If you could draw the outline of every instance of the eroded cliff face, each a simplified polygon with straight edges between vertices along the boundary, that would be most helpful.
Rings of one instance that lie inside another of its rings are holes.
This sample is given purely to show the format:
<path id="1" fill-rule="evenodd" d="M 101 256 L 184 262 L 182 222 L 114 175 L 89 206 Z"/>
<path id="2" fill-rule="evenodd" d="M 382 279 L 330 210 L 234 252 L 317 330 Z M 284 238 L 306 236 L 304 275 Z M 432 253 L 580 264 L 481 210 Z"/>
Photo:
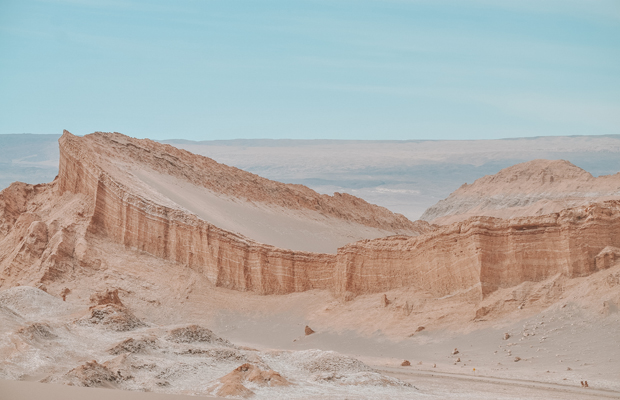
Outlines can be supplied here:
<path id="1" fill-rule="evenodd" d="M 615 247 L 620 243 L 620 200 L 587 205 L 540 217 L 515 218 L 510 220 L 488 217 L 474 217 L 415 238 L 393 237 L 354 243 L 341 248 L 338 255 L 335 277 L 335 286 L 339 291 L 357 294 L 410 286 L 429 291 L 436 296 L 445 296 L 461 291 L 470 291 L 481 298 L 500 288 L 512 287 L 526 281 L 541 281 L 557 274 L 573 277 L 586 276 L 600 269 L 609 267 L 616 257 Z"/>
<path id="2" fill-rule="evenodd" d="M 9 287 L 21 284 L 43 286 L 48 282 L 57 280 L 63 277 L 67 279 L 79 269 L 86 246 L 84 238 L 90 217 L 90 199 L 82 194 L 70 194 L 60 195 L 56 189 L 56 181 L 50 184 L 32 185 L 16 182 L 0 193 L 0 287 Z"/>
<path id="3" fill-rule="evenodd" d="M 177 207 L 160 204 L 137 193 L 97 165 L 89 162 L 90 152 L 85 152 L 79 139 L 65 132 L 61 140 L 61 160 L 58 187 L 60 193 L 68 192 L 81 193 L 92 199 L 94 205 L 88 230 L 91 234 L 105 236 L 132 249 L 137 249 L 168 260 L 200 270 L 210 282 L 218 286 L 243 291 L 252 291 L 265 294 L 287 293 L 315 289 L 330 289 L 331 268 L 335 260 L 335 255 L 286 250 L 257 242 L 237 234 L 223 230 Z"/>
<path id="4" fill-rule="evenodd" d="M 478 300 L 499 289 L 511 287 L 527 281 L 538 282 L 558 274 L 568 277 L 584 276 L 613 265 L 620 256 L 620 201 L 610 201 L 572 208 L 548 215 L 505 220 L 491 217 L 474 217 L 439 229 L 422 222 L 402 221 L 401 217 L 351 196 L 323 196 L 302 187 L 274 183 L 255 176 L 154 142 L 131 139 L 119 134 L 100 134 L 79 138 L 66 132 L 60 140 L 60 174 L 54 182 L 44 185 L 14 184 L 0 193 L 0 287 L 9 287 L 18 284 L 46 285 L 106 267 L 105 255 L 96 250 L 102 240 L 108 240 L 134 253 L 139 251 L 198 273 L 215 286 L 264 294 L 282 294 L 323 288 L 347 296 L 382 292 L 401 287 L 412 287 L 438 297 L 460 293 Z M 184 184 L 208 188 L 220 200 L 235 204 L 251 200 L 251 210 L 272 207 L 268 212 L 293 213 L 291 219 L 307 218 L 314 225 L 317 214 L 324 221 L 341 221 L 346 229 L 377 229 L 387 237 L 350 243 L 339 248 L 337 254 L 290 250 L 263 243 L 213 224 L 172 200 L 174 193 L 167 193 L 140 176 L 145 169 L 158 170 L 163 180 L 173 176 L 179 192 L 192 194 Z M 237 196 L 230 200 L 235 188 L 246 188 Z M 399 235 L 402 228 L 408 235 Z"/>

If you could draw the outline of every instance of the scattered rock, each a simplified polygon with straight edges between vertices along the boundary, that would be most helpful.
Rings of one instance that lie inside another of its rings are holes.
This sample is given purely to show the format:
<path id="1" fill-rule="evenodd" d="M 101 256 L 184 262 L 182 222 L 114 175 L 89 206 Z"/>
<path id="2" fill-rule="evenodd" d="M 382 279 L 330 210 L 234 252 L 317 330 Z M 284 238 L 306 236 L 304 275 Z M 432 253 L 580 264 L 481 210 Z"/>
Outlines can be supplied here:
<path id="1" fill-rule="evenodd" d="M 65 287 L 61 292 L 60 294 L 62 298 L 63 301 L 66 301 L 66 296 L 71 293 L 71 291 L 70 289 Z"/>
<path id="2" fill-rule="evenodd" d="M 91 309 L 97 306 L 102 305 L 113 304 L 121 307 L 125 307 L 121 301 L 118 295 L 118 289 L 108 290 L 104 292 L 98 292 L 90 296 L 90 300 L 94 305 L 90 307 Z"/>
<path id="3" fill-rule="evenodd" d="M 459 353 L 459 352 L 457 348 L 456 348 L 452 351 L 452 355 L 460 354 Z"/>
<path id="4" fill-rule="evenodd" d="M 48 324 L 40 323 L 33 323 L 19 329 L 17 332 L 21 336 L 31 340 L 41 339 L 45 340 L 49 340 L 57 338 L 57 335 L 54 334 Z"/>
<path id="5" fill-rule="evenodd" d="M 521 360 L 521 358 L 517 356 L 517 357 L 514 358 L 514 362 L 517 362 Z"/>
<path id="6" fill-rule="evenodd" d="M 408 360 L 404 360 L 401 364 L 401 366 L 409 366 L 411 365 L 409 361 Z"/>
<path id="7" fill-rule="evenodd" d="M 230 342 L 216 335 L 209 329 L 196 325 L 190 325 L 188 326 L 174 329 L 170 331 L 166 339 L 177 343 L 192 343 L 196 342 L 209 343 L 227 346 L 233 346 Z"/>
<path id="8" fill-rule="evenodd" d="M 127 308 L 114 304 L 107 304 L 105 305 L 99 305 L 91 308 L 91 316 L 87 318 L 82 318 L 78 323 L 103 326 L 103 327 L 117 331 L 127 331 L 146 326 L 146 324 L 141 321 L 130 312 Z"/>
<path id="9" fill-rule="evenodd" d="M 343 296 L 343 300 L 346 302 L 348 302 L 354 300 L 356 296 L 355 293 L 348 291 L 346 291 Z"/>
<path id="10" fill-rule="evenodd" d="M 476 310 L 475 318 L 473 319 L 477 320 L 482 318 L 490 313 L 491 309 L 490 307 L 480 307 L 480 308 Z"/>
<path id="11" fill-rule="evenodd" d="M 308 326 L 306 324 L 305 329 L 305 335 L 307 336 L 315 333 L 315 331 Z"/>
<path id="12" fill-rule="evenodd" d="M 234 349 L 226 348 L 221 348 L 201 349 L 191 348 L 184 351 L 177 352 L 176 354 L 182 354 L 199 355 L 202 357 L 208 357 L 213 359 L 218 362 L 227 361 L 246 361 L 249 359 L 238 351 Z M 252 357 L 251 358 L 255 359 L 249 361 L 259 361 Z"/>
<path id="13" fill-rule="evenodd" d="M 458 357 L 456 361 L 457 363 L 461 362 L 460 356 L 459 358 Z"/>
<path id="14" fill-rule="evenodd" d="M 425 327 L 424 326 L 420 326 L 416 329 L 415 333 L 421 332 L 421 331 L 425 330 Z"/>
<path id="15" fill-rule="evenodd" d="M 608 287 L 614 287 L 620 284 L 620 277 L 616 272 L 615 276 L 614 274 L 609 274 L 606 278 L 606 280 L 605 280 Z"/>
<path id="16" fill-rule="evenodd" d="M 504 333 L 503 338 L 503 340 L 507 340 L 512 336 L 508 333 Z"/>
<path id="17" fill-rule="evenodd" d="M 91 387 L 100 387 L 124 381 L 124 379 L 119 372 L 114 372 L 104 365 L 100 364 L 95 360 L 93 360 L 73 369 L 60 378 L 60 381 L 72 386 Z M 47 383 L 53 383 L 59 380 L 51 378 L 47 378 L 41 381 Z"/>
<path id="18" fill-rule="evenodd" d="M 110 354 L 116 355 L 124 353 L 141 353 L 149 349 L 153 349 L 157 347 L 155 337 L 146 337 L 138 339 L 129 338 L 119 343 L 108 350 Z"/>
<path id="19" fill-rule="evenodd" d="M 238 367 L 228 374 L 218 379 L 207 391 L 218 396 L 224 396 L 247 397 L 251 396 L 255 393 L 242 384 L 250 382 L 253 384 L 264 387 L 287 386 L 292 384 L 277 372 L 272 370 L 265 370 L 254 364 L 246 363 Z"/>
<path id="20" fill-rule="evenodd" d="M 383 307 L 387 307 L 390 303 L 391 305 L 391 301 L 388 299 L 386 294 L 384 294 L 382 298 L 382 303 Z"/>

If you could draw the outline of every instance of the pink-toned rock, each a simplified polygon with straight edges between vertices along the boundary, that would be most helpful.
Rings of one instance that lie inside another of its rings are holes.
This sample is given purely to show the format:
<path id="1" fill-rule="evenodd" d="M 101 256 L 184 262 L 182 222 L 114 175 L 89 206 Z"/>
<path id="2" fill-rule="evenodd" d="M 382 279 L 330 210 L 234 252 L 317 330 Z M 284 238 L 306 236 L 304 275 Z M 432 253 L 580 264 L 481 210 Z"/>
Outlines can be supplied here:
<path id="1" fill-rule="evenodd" d="M 282 386 L 288 386 L 292 384 L 276 371 L 263 369 L 256 365 L 250 363 L 246 363 L 238 367 L 228 374 L 215 381 L 208 390 L 215 395 L 226 397 L 230 396 L 241 397 L 251 397 L 254 393 L 243 384 L 249 382 L 259 386 L 273 387 Z"/>
<path id="2" fill-rule="evenodd" d="M 60 166 L 58 178 L 53 183 L 42 185 L 14 184 L 0 192 L 0 288 L 19 284 L 43 284 L 56 294 L 74 274 L 97 270 L 101 265 L 103 257 L 89 255 L 98 240 L 104 240 L 129 251 L 136 251 L 194 270 L 215 286 L 264 294 L 283 294 L 314 289 L 327 289 L 350 301 L 363 294 L 383 293 L 382 305 L 389 305 L 386 291 L 403 287 L 418 287 L 437 297 L 458 293 L 476 301 L 499 289 L 512 287 L 527 281 L 541 281 L 558 274 L 570 277 L 586 276 L 617 262 L 620 234 L 620 201 L 612 200 L 570 208 L 552 214 L 509 219 L 474 217 L 444 227 L 434 227 L 424 222 L 415 222 L 349 195 L 324 196 L 300 185 L 289 185 L 271 181 L 198 155 L 148 140 L 137 140 L 115 133 L 99 133 L 77 138 L 66 131 L 60 140 Z M 215 224 L 171 200 L 169 190 L 156 190 L 156 179 L 172 179 L 190 192 L 197 188 L 215 199 L 234 198 L 229 204 L 243 202 L 254 210 L 272 207 L 281 214 L 310 215 L 343 225 L 379 231 L 388 237 L 356 241 L 338 248 L 337 254 L 290 250 L 263 243 Z M 539 176 L 519 167 L 526 179 L 517 178 L 519 184 L 543 182 L 545 189 L 567 177 L 555 172 L 563 163 L 542 163 L 544 174 Z M 573 181 L 590 182 L 590 178 L 570 167 L 566 175 L 576 174 Z M 487 179 L 485 184 L 511 182 L 503 172 L 500 178 Z M 493 315 L 488 305 L 478 308 L 477 317 Z M 613 175 L 603 181 L 615 182 Z"/>
<path id="3" fill-rule="evenodd" d="M 119 306 L 124 307 L 124 305 L 120 299 L 118 295 L 118 289 L 110 290 L 109 289 L 104 291 L 95 293 L 96 294 L 91 295 L 90 300 L 94 305 L 90 307 L 91 309 L 96 306 L 110 304 L 114 304 Z"/>
<path id="4" fill-rule="evenodd" d="M 586 276 L 598 270 L 595 257 L 608 246 L 619 245 L 620 215 L 620 201 L 613 200 L 564 210 L 558 213 L 536 217 L 528 217 L 505 220 L 488 217 L 476 217 L 444 227 L 417 237 L 396 236 L 353 243 L 339 249 L 334 277 L 336 290 L 346 290 L 357 294 L 381 292 L 400 287 L 416 286 L 422 287 L 437 296 L 443 296 L 467 289 L 475 299 L 484 297 L 498 289 L 515 286 L 525 281 L 540 281 L 560 273 L 569 277 Z"/>
<path id="5" fill-rule="evenodd" d="M 444 225 L 465 220 L 474 216 L 486 216 L 506 218 L 533 216 L 554 213 L 565 209 L 613 199 L 620 200 L 620 173 L 604 176 L 594 177 L 586 171 L 565 160 L 550 160 L 538 159 L 508 167 L 493 175 L 484 176 L 471 184 L 464 184 L 447 198 L 426 210 L 421 219 Z"/>

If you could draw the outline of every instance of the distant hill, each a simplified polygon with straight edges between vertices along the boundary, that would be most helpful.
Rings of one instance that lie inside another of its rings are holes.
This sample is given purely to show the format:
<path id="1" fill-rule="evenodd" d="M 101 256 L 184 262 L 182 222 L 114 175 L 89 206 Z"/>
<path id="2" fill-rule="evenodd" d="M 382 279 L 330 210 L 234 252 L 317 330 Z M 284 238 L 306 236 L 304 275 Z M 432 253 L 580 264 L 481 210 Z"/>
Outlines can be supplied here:
<path id="1" fill-rule="evenodd" d="M 58 172 L 58 162 L 59 158 L 58 141 L 61 135 L 51 134 L 5 134 L 0 136 L 0 190 L 8 186 L 15 181 L 20 181 L 33 184 L 49 182 L 54 179 Z"/>
<path id="2" fill-rule="evenodd" d="M 515 165 L 502 170 L 494 175 L 488 175 L 477 180 L 472 184 L 462 186 L 445 199 L 426 210 L 421 219 L 438 224 L 448 224 L 466 219 L 473 216 L 490 216 L 504 218 L 541 215 L 558 212 L 564 209 L 597 202 L 620 199 L 620 173 L 594 177 L 586 171 L 564 160 L 547 160 L 539 159 Z"/>

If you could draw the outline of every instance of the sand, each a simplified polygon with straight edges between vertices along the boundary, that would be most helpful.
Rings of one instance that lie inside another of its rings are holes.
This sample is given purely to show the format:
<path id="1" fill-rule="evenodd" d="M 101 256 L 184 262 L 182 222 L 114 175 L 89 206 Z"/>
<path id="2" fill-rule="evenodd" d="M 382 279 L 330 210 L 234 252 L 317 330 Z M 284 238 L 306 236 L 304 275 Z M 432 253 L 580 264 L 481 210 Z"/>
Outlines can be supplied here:
<path id="1" fill-rule="evenodd" d="M 392 232 L 326 216 L 318 212 L 309 210 L 294 210 L 258 202 L 252 202 L 215 193 L 206 188 L 196 186 L 172 176 L 145 169 L 132 169 L 131 173 L 148 187 L 141 190 L 151 190 L 151 196 L 158 198 L 163 202 L 170 201 L 220 228 L 237 233 L 260 242 L 286 249 L 335 254 L 338 248 L 353 241 L 389 236 Z"/>
<path id="2" fill-rule="evenodd" d="M 166 394 L 115 390 L 98 388 L 85 388 L 54 384 L 46 384 L 35 382 L 20 381 L 0 380 L 0 399 L 5 400 L 31 400 L 35 399 L 58 400 L 84 399 L 95 400 L 107 400 L 111 399 L 120 400 L 197 400 L 206 399 L 207 397 Z M 218 397 L 208 397 L 208 399 L 222 399 Z"/>
<path id="3" fill-rule="evenodd" d="M 620 273 L 618 267 L 564 284 L 565 290 L 559 302 L 527 302 L 524 309 L 514 306 L 491 320 L 471 320 L 475 304 L 468 305 L 462 298 L 426 299 L 423 307 L 420 297 L 405 290 L 386 292 L 392 303 L 384 308 L 380 295 L 361 296 L 352 301 L 343 303 L 326 292 L 318 290 L 281 296 L 264 296 L 199 285 L 197 280 L 186 298 L 167 297 L 167 290 L 157 279 L 157 265 L 151 264 L 152 269 L 142 272 L 131 267 L 131 277 L 109 271 L 106 280 L 111 287 L 126 282 L 119 296 L 147 326 L 125 332 L 115 332 L 72 322 L 88 316 L 86 290 L 70 293 L 66 303 L 33 288 L 14 288 L 0 294 L 2 306 L 13 311 L 1 313 L 14 325 L 2 325 L 5 338 L 20 338 L 23 357 L 15 354 L 9 359 L 23 370 L 21 379 L 39 380 L 49 373 L 51 359 L 58 377 L 85 360 L 97 359 L 101 364 L 118 358 L 105 350 L 126 337 L 136 338 L 154 335 L 167 353 L 152 352 L 132 354 L 132 363 L 159 364 L 171 386 L 148 386 L 155 390 L 183 391 L 202 387 L 205 391 L 212 380 L 224 375 L 244 361 L 224 361 L 213 364 L 206 354 L 183 354 L 184 347 L 210 349 L 210 345 L 185 344 L 166 341 L 166 332 L 190 322 L 205 326 L 240 348 L 245 357 L 257 357 L 295 384 L 294 389 L 254 388 L 256 399 L 295 398 L 369 399 L 373 398 L 502 399 L 528 398 L 541 399 L 559 399 L 620 398 L 620 350 L 616 344 L 620 315 L 616 310 L 588 300 L 593 289 L 603 296 L 613 296 L 613 288 L 604 289 L 609 276 Z M 314 382 L 313 373 L 299 367 L 300 360 L 333 352 L 362 361 L 375 375 L 369 376 L 347 367 L 351 362 L 335 363 L 341 382 Z M 52 347 L 50 341 L 31 341 L 11 332 L 33 321 L 41 321 L 50 325 L 52 332 L 60 337 Z M 387 377 L 409 384 L 413 387 L 373 385 L 369 383 Z M 401 300 L 413 301 L 418 298 L 416 310 L 407 317 L 399 306 Z M 148 382 L 160 372 L 136 374 L 135 384 Z M 62 394 L 68 399 L 81 397 L 68 387 Z M 346 379 L 363 379 L 363 385 L 343 385 Z M 27 393 L 39 384 L 26 383 L 18 386 Z M 96 287 L 99 277 L 95 275 L 83 279 Z M 144 301 L 156 293 L 161 305 Z M 307 337 L 303 329 L 307 325 L 316 331 Z M 591 388 L 581 389 L 580 380 L 587 380 Z M 410 360 L 411 366 L 401 367 L 402 360 Z M 93 389 L 107 395 L 112 389 Z M 427 327 L 416 333 L 419 325 Z"/>

